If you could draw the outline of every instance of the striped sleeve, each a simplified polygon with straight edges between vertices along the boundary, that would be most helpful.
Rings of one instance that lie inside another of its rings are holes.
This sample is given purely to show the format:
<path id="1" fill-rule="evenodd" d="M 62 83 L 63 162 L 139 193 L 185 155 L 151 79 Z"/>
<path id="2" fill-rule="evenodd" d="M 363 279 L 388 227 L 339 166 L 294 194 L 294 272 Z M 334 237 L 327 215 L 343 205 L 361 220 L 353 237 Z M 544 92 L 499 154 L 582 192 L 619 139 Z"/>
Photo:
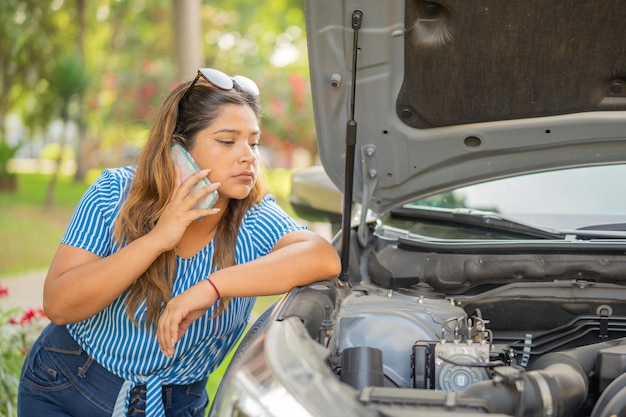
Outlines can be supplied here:
<path id="1" fill-rule="evenodd" d="M 253 240 L 256 251 L 262 256 L 270 253 L 277 242 L 283 237 L 289 233 L 299 230 L 306 230 L 307 227 L 298 225 L 295 220 L 286 213 L 277 203 L 275 199 L 272 195 L 266 195 L 261 203 L 251 209 L 249 213 L 249 218 L 243 221 L 251 227 L 251 231 L 254 238 Z"/>
<path id="2" fill-rule="evenodd" d="M 89 188 L 82 197 L 77 206 L 60 243 L 87 250 L 101 257 L 106 257 L 112 253 L 114 246 L 112 237 L 113 225 L 114 220 L 126 194 L 134 173 L 134 169 L 128 168 L 118 168 L 114 169 L 105 169 L 102 174 Z"/>

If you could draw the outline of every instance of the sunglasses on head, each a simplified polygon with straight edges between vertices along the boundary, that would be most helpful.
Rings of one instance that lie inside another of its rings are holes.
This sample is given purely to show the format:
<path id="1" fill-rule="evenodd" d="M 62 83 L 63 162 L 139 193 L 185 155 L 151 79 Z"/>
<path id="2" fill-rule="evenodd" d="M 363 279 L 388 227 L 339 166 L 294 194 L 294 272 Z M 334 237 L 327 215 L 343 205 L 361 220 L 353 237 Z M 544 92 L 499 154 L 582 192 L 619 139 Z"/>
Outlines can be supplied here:
<path id="1" fill-rule="evenodd" d="M 182 102 L 191 91 L 198 80 L 202 77 L 210 84 L 215 87 L 225 91 L 231 90 L 237 86 L 239 90 L 240 90 L 254 96 L 258 96 L 260 92 L 258 87 L 254 81 L 244 76 L 238 75 L 231 77 L 221 71 L 211 68 L 200 68 L 197 75 L 186 91 L 180 101 Z"/>

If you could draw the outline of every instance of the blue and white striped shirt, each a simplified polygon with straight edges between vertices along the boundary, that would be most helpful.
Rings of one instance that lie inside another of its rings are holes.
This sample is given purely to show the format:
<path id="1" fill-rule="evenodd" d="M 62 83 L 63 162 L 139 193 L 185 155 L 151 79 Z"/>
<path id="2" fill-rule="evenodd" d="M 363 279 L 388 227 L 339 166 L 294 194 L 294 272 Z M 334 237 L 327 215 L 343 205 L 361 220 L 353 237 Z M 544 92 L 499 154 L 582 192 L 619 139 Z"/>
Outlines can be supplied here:
<path id="1" fill-rule="evenodd" d="M 164 415 L 161 397 L 161 386 L 167 384 L 187 385 L 205 378 L 218 366 L 236 342 L 246 327 L 255 299 L 251 297 L 233 298 L 225 312 L 210 320 L 217 308 L 217 303 L 191 325 L 180 341 L 176 345 L 175 354 L 169 359 L 160 351 L 154 329 L 144 326 L 146 309 L 144 302 L 137 311 L 138 327 L 134 325 L 124 310 L 125 292 L 102 311 L 83 321 L 66 326 L 70 333 L 91 357 L 112 373 L 126 380 L 120 398 L 124 413 L 128 406 L 128 391 L 136 383 L 147 383 L 147 397 L 146 414 L 152 416 Z M 105 169 L 101 176 L 88 190 L 79 203 L 62 239 L 62 243 L 90 251 L 101 257 L 106 257 L 121 249 L 113 240 L 113 224 L 120 208 L 126 197 L 135 173 L 136 167 Z M 303 229 L 278 206 L 274 198 L 269 195 L 245 214 L 238 236 L 236 247 L 236 260 L 238 264 L 248 262 L 270 253 L 277 241 L 290 232 Z M 172 292 L 174 297 L 210 275 L 215 242 L 211 241 L 208 245 L 190 258 L 176 257 L 176 272 Z"/>

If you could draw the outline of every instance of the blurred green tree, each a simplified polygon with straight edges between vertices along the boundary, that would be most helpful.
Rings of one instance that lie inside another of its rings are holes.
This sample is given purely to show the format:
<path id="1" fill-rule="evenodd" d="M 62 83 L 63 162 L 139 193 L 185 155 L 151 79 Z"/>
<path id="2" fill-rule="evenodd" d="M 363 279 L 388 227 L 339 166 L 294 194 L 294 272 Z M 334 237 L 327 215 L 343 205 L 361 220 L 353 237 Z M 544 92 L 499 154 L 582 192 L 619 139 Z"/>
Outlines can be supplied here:
<path id="1" fill-rule="evenodd" d="M 204 47 L 207 64 L 216 63 L 222 70 L 232 73 L 242 71 L 259 82 L 264 113 L 263 130 L 263 144 L 279 148 L 288 155 L 295 145 L 304 147 L 313 154 L 317 153 L 309 80 L 304 12 L 302 2 L 293 0 L 270 0 L 262 2 L 252 2 L 248 0 L 221 0 L 205 5 L 203 9 Z"/>
<path id="2" fill-rule="evenodd" d="M 12 101 L 0 99 L 0 121 L 10 111 L 19 113 L 30 131 L 39 133 L 57 114 L 50 83 L 55 83 L 52 57 L 76 55 L 91 82 L 76 99 L 77 112 L 73 120 L 78 127 L 78 137 L 66 138 L 68 146 L 72 146 L 78 156 L 78 178 L 95 165 L 108 166 L 130 161 L 136 149 L 142 145 L 152 112 L 168 91 L 178 83 L 191 77 L 188 62 L 183 72 L 179 51 L 184 57 L 194 53 L 201 66 L 213 66 L 232 74 L 241 73 L 254 78 L 262 88 L 264 144 L 288 151 L 296 144 L 316 152 L 315 140 L 309 89 L 303 5 L 296 0 L 270 0 L 263 2 L 248 0 L 226 0 L 200 1 L 199 13 L 181 12 L 179 0 L 158 0 L 139 2 L 99 0 L 5 0 L 0 7 L 0 22 L 8 22 L 1 29 L 3 43 L 0 58 L 3 66 L 12 60 L 5 50 L 4 39 L 23 39 L 19 44 L 28 43 L 20 62 L 29 62 L 35 71 L 25 64 L 21 70 L 2 68 L 2 86 L 10 85 Z M 190 40 L 194 35 L 193 30 L 181 38 L 176 27 L 189 26 L 192 18 L 199 19 L 198 32 L 200 51 Z M 14 74 L 10 81 L 6 74 Z"/>
<path id="3" fill-rule="evenodd" d="M 67 142 L 67 135 L 68 125 L 72 120 L 76 121 L 79 117 L 80 113 L 80 101 L 89 85 L 89 77 L 85 70 L 80 57 L 76 54 L 72 54 L 58 59 L 53 66 L 50 72 L 51 79 L 49 93 L 52 100 L 57 102 L 58 115 L 61 119 L 63 123 L 63 131 L 60 138 L 58 156 L 55 162 L 55 166 L 49 184 L 46 196 L 45 203 L 45 208 L 52 208 L 54 204 L 54 192 L 62 164 L 62 159 Z"/>
<path id="4" fill-rule="evenodd" d="M 30 0 L 1 0 L 0 5 L 0 137 L 5 137 L 4 122 L 8 113 L 22 105 L 29 96 L 29 93 L 37 88 L 37 83 L 44 72 L 49 58 L 56 55 L 59 50 L 57 42 L 58 33 L 50 12 L 50 1 Z"/>

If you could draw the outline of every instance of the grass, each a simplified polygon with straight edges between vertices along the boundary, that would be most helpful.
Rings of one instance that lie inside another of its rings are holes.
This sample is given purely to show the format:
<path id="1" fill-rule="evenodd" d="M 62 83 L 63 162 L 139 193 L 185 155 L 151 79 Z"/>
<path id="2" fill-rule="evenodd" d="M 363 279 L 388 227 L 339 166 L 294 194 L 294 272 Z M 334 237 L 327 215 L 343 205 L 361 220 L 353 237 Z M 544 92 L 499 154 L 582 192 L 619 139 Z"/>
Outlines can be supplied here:
<path id="1" fill-rule="evenodd" d="M 75 207 L 83 193 L 88 187 L 88 183 L 76 183 L 69 177 L 60 177 L 56 189 L 53 208 L 47 210 L 44 205 L 50 176 L 42 174 L 20 174 L 18 178 L 18 192 L 0 192 L 0 278 L 35 270 L 44 269 L 48 267 Z M 268 177 L 279 204 L 285 205 L 289 170 L 275 170 Z M 230 355 L 211 376 L 207 387 L 209 398 L 213 398 L 230 358 Z M 252 315 L 259 315 L 280 296 L 258 297 Z"/>
<path id="2" fill-rule="evenodd" d="M 8 192 L 0 191 L 0 277 L 41 269 L 47 268 L 72 213 L 74 207 L 86 189 L 88 184 L 74 182 L 68 177 L 60 177 L 55 195 L 53 208 L 45 209 L 45 200 L 50 177 L 42 174 L 25 174 L 18 176 L 18 192 Z"/>

